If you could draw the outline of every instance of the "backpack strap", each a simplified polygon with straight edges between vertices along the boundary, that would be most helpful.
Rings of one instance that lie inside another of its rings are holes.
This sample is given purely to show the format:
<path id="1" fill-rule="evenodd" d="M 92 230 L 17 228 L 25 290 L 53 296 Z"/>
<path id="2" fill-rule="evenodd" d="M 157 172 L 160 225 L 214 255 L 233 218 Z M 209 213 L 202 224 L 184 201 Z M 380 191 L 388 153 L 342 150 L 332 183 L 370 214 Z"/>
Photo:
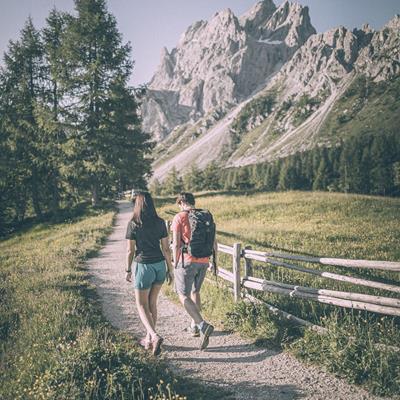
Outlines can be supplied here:
<path id="1" fill-rule="evenodd" d="M 181 258 L 182 268 L 184 268 L 184 249 L 187 249 L 186 245 L 187 246 L 188 244 L 183 240 L 183 236 L 181 231 L 181 243 L 183 243 L 183 245 L 181 247 Z M 180 212 L 186 213 L 188 215 L 190 211 L 188 210 L 183 210 Z"/>

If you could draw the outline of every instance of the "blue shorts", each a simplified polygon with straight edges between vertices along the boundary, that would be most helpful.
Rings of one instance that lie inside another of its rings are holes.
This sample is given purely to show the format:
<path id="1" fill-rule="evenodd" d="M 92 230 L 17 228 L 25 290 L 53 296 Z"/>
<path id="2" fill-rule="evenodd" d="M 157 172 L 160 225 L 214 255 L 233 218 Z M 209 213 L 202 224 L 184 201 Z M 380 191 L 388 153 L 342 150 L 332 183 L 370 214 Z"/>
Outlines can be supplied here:
<path id="1" fill-rule="evenodd" d="M 135 268 L 135 273 L 134 288 L 136 289 L 143 290 L 150 289 L 152 285 L 156 284 L 160 285 L 163 284 L 166 278 L 166 264 L 164 260 L 159 262 L 150 264 L 136 263 Z"/>

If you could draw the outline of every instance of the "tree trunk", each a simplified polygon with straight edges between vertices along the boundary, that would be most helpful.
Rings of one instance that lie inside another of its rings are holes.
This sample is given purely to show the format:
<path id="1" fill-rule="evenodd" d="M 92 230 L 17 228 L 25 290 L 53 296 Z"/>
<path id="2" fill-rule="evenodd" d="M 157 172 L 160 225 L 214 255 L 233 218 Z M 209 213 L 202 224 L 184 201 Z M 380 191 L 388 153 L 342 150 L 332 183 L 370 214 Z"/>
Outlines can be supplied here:
<path id="1" fill-rule="evenodd" d="M 31 189 L 32 195 L 32 202 L 35 213 L 40 220 L 42 219 L 42 213 L 41 209 L 40 204 L 38 193 L 36 187 L 32 187 L 32 191 Z"/>
<path id="2" fill-rule="evenodd" d="M 54 176 L 52 176 L 51 191 L 52 189 L 52 196 L 50 205 L 53 218 L 56 218 L 60 207 L 59 206 L 60 199 L 58 187 L 57 182 L 57 178 Z"/>
<path id="3" fill-rule="evenodd" d="M 92 200 L 92 206 L 96 207 L 97 205 L 98 207 L 99 200 L 98 187 L 97 183 L 93 183 L 95 184 L 92 184 L 92 187 L 91 191 L 92 195 L 91 202 Z"/>

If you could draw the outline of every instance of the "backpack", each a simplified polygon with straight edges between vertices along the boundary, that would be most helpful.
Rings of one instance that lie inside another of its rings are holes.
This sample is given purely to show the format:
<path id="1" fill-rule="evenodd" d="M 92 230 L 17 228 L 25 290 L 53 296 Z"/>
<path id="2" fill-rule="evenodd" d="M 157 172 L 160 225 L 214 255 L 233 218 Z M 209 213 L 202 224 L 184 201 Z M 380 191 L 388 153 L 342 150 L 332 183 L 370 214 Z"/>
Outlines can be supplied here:
<path id="1" fill-rule="evenodd" d="M 213 253 L 216 229 L 212 214 L 208 210 L 198 209 L 192 209 L 188 211 L 187 210 L 189 222 L 191 229 L 191 239 L 187 246 L 187 250 L 189 254 L 197 258 L 210 257 Z"/>

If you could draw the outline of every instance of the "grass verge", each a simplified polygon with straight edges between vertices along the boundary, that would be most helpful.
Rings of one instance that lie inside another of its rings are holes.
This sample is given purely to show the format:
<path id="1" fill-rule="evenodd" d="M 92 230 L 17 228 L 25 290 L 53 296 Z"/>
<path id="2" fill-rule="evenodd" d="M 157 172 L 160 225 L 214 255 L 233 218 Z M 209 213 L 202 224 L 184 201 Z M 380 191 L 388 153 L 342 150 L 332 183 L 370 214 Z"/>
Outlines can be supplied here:
<path id="1" fill-rule="evenodd" d="M 0 242 L 0 372 L 1 376 L 0 399 L 120 399 L 171 398 L 176 395 L 171 386 L 183 384 L 174 380 L 173 376 L 163 364 L 149 357 L 132 343 L 132 339 L 127 335 L 114 331 L 102 317 L 96 298 L 95 289 L 89 284 L 83 261 L 95 254 L 110 231 L 115 211 L 109 207 L 101 209 L 88 209 L 85 215 L 56 224 L 40 224 L 16 234 Z"/>

